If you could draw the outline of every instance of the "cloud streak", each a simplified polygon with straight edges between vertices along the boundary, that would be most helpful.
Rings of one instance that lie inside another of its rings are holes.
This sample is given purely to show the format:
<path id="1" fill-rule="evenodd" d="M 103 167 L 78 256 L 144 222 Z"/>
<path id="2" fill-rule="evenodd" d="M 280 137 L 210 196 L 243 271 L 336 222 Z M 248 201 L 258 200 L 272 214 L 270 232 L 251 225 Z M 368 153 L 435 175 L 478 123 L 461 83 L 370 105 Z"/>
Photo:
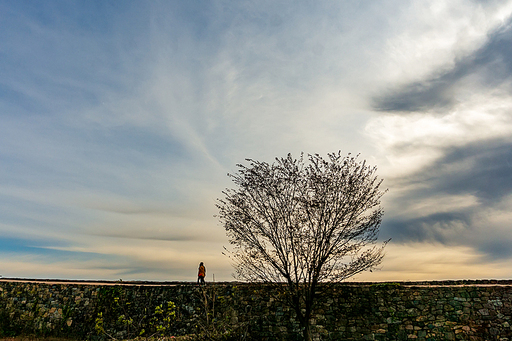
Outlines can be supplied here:
<path id="1" fill-rule="evenodd" d="M 468 93 L 481 90 L 499 90 L 506 95 L 510 95 L 510 79 L 512 75 L 512 51 L 510 47 L 512 42 L 512 20 L 509 19 L 488 35 L 488 39 L 483 46 L 468 55 L 456 60 L 453 66 L 447 70 L 443 69 L 436 70 L 435 74 L 427 78 L 404 85 L 393 91 L 389 91 L 374 98 L 373 107 L 379 111 L 405 113 L 426 111 L 442 113 L 467 99 Z"/>
<path id="2" fill-rule="evenodd" d="M 451 247 L 468 246 L 488 259 L 504 261 L 512 255 L 506 245 L 512 240 L 512 234 L 505 224 L 495 224 L 494 220 L 503 222 L 509 216 L 507 208 L 512 194 L 510 180 L 511 169 L 510 156 L 512 129 L 509 112 L 512 107 L 510 101 L 510 79 L 509 52 L 505 46 L 512 36 L 510 28 L 510 18 L 504 24 L 490 32 L 485 43 L 473 52 L 455 62 L 452 68 L 439 68 L 432 76 L 405 85 L 374 98 L 374 106 L 383 116 L 374 118 L 367 126 L 367 133 L 382 142 L 382 150 L 387 150 L 390 169 L 402 168 L 400 172 L 391 177 L 391 184 L 398 190 L 391 204 L 392 216 L 384 225 L 384 231 L 398 242 L 437 243 Z"/>
<path id="3" fill-rule="evenodd" d="M 219 279 L 230 279 L 230 262 L 220 254 L 226 238 L 215 217 L 215 200 L 224 188 L 232 186 L 226 175 L 247 157 L 268 161 L 291 152 L 324 153 L 340 150 L 357 153 L 379 168 L 390 191 L 384 203 L 386 214 L 382 233 L 394 241 L 389 273 L 384 267 L 379 278 L 394 280 L 411 277 L 463 276 L 457 270 L 478 259 L 479 267 L 474 276 L 504 275 L 504 271 L 485 272 L 485 264 L 507 264 L 510 258 L 505 243 L 511 239 L 507 226 L 511 204 L 510 151 L 512 131 L 510 85 L 510 17 L 512 2 L 418 1 L 411 3 L 393 0 L 372 3 L 336 2 L 267 2 L 255 4 L 235 1 L 194 2 L 110 3 L 103 2 L 30 4 L 0 3 L 2 39 L 0 46 L 0 228 L 4 275 L 77 278 L 193 280 L 198 262 L 203 260 Z M 396 260 L 416 247 L 434 261 L 436 251 L 449 258 L 461 255 L 461 261 L 432 267 L 422 263 L 417 275 Z"/>

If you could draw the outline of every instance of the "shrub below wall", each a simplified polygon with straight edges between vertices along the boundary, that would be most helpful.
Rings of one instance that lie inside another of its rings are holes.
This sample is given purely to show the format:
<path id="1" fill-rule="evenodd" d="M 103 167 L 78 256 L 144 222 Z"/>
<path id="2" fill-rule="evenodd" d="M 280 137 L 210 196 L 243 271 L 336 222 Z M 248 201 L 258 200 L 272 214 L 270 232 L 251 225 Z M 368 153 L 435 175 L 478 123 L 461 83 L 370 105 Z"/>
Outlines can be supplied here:
<path id="1" fill-rule="evenodd" d="M 0 336 L 34 335 L 96 340 L 112 338 L 121 339 L 142 336 L 201 334 L 205 336 L 222 336 L 226 339 L 252 338 L 261 340 L 300 339 L 300 330 L 293 312 L 274 299 L 266 286 L 257 284 L 223 283 L 203 287 L 186 283 L 167 285 L 124 285 L 31 283 L 0 281 Z M 512 284 L 504 281 L 463 283 L 448 282 L 412 283 L 369 283 L 335 285 L 324 298 L 318 302 L 317 310 L 312 322 L 315 339 L 323 340 L 511 340 Z"/>

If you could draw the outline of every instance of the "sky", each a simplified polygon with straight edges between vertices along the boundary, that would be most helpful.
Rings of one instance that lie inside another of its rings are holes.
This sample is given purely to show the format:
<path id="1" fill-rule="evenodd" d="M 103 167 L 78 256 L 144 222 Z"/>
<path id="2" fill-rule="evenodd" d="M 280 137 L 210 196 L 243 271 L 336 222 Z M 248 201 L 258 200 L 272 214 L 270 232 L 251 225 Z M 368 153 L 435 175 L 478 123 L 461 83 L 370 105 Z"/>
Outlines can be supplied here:
<path id="1" fill-rule="evenodd" d="M 224 189 L 234 187 L 227 175 L 247 158 L 270 162 L 291 153 L 353 153 L 376 167 L 387 193 L 381 202 L 385 212 L 379 240 L 392 238 L 378 271 L 361 273 L 350 280 L 377 281 L 512 278 L 512 0 L 252 1 L 107 1 L 34 1 L 0 0 L 0 235 L 0 274 L 4 277 L 37 278 L 184 281 L 195 281 L 199 262 L 206 264 L 208 281 L 232 280 L 233 267 L 221 251 L 229 244 L 214 205 Z"/>

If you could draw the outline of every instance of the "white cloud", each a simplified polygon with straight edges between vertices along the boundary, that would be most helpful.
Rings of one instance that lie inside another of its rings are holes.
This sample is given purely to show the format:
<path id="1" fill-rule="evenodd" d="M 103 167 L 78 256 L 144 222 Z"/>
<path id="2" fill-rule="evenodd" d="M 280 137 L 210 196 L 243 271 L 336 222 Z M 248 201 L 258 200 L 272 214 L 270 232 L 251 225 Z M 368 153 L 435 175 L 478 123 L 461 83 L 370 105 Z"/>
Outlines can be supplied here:
<path id="1" fill-rule="evenodd" d="M 407 3 L 398 0 L 377 2 L 257 3 L 220 1 L 207 8 L 188 8 L 194 4 L 153 3 L 147 8 L 130 7 L 110 20 L 104 32 L 89 31 L 78 24 L 57 21 L 47 24 L 27 14 L 8 24 L 15 33 L 1 49 L 17 62 L 0 66 L 12 71 L 0 83 L 19 96 L 1 97 L 0 156 L 5 158 L 0 185 L 0 210 L 5 213 L 2 234 L 18 238 L 31 236 L 55 241 L 49 248 L 79 254 L 91 252 L 108 258 L 110 269 L 104 269 L 98 261 L 74 263 L 54 259 L 41 261 L 35 258 L 4 258 L 5 269 L 15 276 L 91 277 L 116 279 L 123 274 L 159 279 L 194 279 L 197 263 L 203 260 L 219 279 L 230 279 L 229 263 L 219 252 L 227 241 L 214 216 L 216 199 L 230 182 L 225 174 L 236 170 L 235 164 L 247 157 L 270 161 L 289 152 L 362 152 L 362 157 L 379 166 L 380 174 L 397 182 L 399 177 L 421 169 L 441 156 L 444 148 L 492 138 L 508 138 L 512 133 L 512 123 L 508 111 L 512 106 L 507 94 L 484 92 L 475 96 L 474 80 L 459 88 L 455 96 L 461 103 L 448 114 L 427 113 L 404 116 L 373 113 L 368 102 L 373 94 L 384 88 L 424 77 L 440 67 L 447 67 L 485 42 L 486 34 L 511 14 L 511 2 L 482 6 L 474 2 L 418 1 Z M 436 212 L 476 207 L 476 199 L 470 195 L 438 196 L 402 207 L 404 216 L 423 216 Z M 405 276 L 397 258 L 409 249 L 399 249 L 390 260 L 395 272 L 386 272 L 390 276 Z M 474 261 L 468 249 L 458 249 L 448 257 L 463 256 L 457 266 Z M 433 269 L 419 262 L 421 277 L 430 271 L 439 277 L 444 276 L 440 266 Z M 410 195 L 412 188 L 396 187 L 400 195 Z M 426 256 L 430 249 L 421 247 Z"/>
<path id="2" fill-rule="evenodd" d="M 391 174 L 395 177 L 403 176 L 419 170 L 431 164 L 443 155 L 446 148 L 461 146 L 470 143 L 494 139 L 509 138 L 512 134 L 512 119 L 508 113 L 512 108 L 512 102 L 509 98 L 490 94 L 476 95 L 457 106 L 451 111 L 445 114 L 423 112 L 407 114 L 386 114 L 370 119 L 366 127 L 367 136 L 372 139 L 386 162 L 383 168 L 385 174 Z"/>
<path id="3" fill-rule="evenodd" d="M 393 27 L 396 32 L 387 39 L 382 62 L 386 71 L 384 87 L 392 83 L 406 84 L 431 75 L 435 72 L 453 67 L 456 61 L 469 54 L 484 44 L 490 31 L 501 25 L 512 12 L 512 1 L 501 1 L 497 6 L 489 5 L 485 6 L 476 1 L 465 1 L 461 0 L 453 1 L 438 0 L 430 1 L 415 1 L 403 6 L 397 11 L 395 23 Z"/>

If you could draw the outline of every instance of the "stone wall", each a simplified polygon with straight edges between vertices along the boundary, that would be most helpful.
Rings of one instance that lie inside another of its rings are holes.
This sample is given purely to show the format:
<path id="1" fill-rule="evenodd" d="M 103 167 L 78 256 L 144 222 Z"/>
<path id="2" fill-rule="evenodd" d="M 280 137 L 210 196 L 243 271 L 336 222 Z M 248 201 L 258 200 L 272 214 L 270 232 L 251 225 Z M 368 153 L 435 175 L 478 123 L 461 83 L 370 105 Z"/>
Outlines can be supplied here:
<path id="1" fill-rule="evenodd" d="M 59 336 L 83 339 L 132 338 L 136 336 L 197 334 L 213 332 L 244 336 L 249 335 L 256 339 L 298 339 L 300 330 L 292 311 L 275 299 L 266 286 L 236 283 L 222 283 L 201 287 L 188 283 L 145 284 L 127 283 L 92 284 L 80 283 L 36 283 L 1 280 L 0 285 L 0 336 L 27 335 Z M 315 338 L 322 340 L 512 340 L 511 322 L 512 306 L 512 284 L 508 281 L 480 281 L 476 282 L 372 283 L 346 284 L 335 286 L 319 301 L 317 310 L 312 322 Z"/>

